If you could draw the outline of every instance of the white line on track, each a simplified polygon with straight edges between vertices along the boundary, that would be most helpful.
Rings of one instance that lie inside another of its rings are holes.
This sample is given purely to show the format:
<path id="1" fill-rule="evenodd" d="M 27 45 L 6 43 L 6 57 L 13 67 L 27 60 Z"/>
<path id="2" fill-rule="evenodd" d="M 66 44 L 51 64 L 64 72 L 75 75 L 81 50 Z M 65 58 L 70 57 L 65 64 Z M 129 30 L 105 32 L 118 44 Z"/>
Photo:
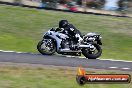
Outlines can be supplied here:
<path id="1" fill-rule="evenodd" d="M 119 69 L 128 70 L 132 68 L 124 68 L 126 67 L 123 68 L 113 67 L 109 67 L 107 68 L 114 69 Z"/>
<path id="2" fill-rule="evenodd" d="M 114 69 L 119 68 L 117 67 L 108 67 Z"/>
<path id="3" fill-rule="evenodd" d="M 65 56 L 68 57 L 76 57 L 74 56 Z"/>
<path id="4" fill-rule="evenodd" d="M 132 61 L 121 60 L 117 60 L 109 59 L 100 59 L 98 60 L 103 60 L 107 61 L 105 60 L 110 61 L 116 61 L 127 62 L 132 62 Z"/>
<path id="5" fill-rule="evenodd" d="M 132 61 L 120 60 L 108 59 L 104 59 L 96 58 L 100 60 L 110 61 L 114 61 L 127 62 L 132 62 Z M 29 53 L 27 52 L 22 52 L 10 51 L 0 50 L 0 52 L 5 52 L 6 53 L 10 52 L 19 53 Z M 75 57 L 77 56 L 65 56 L 68 57 Z M 77 57 L 79 58 L 86 58 L 84 57 Z"/>
<path id="6" fill-rule="evenodd" d="M 8 51 L 0 50 L 2 52 L 16 52 L 14 51 Z"/>
<path id="7" fill-rule="evenodd" d="M 129 68 L 121 68 L 125 70 L 131 69 Z"/>
<path id="8" fill-rule="evenodd" d="M 0 50 L 0 52 L 10 53 L 14 52 L 15 53 L 28 53 L 26 52 L 20 52 L 12 51 L 8 51 Z"/>

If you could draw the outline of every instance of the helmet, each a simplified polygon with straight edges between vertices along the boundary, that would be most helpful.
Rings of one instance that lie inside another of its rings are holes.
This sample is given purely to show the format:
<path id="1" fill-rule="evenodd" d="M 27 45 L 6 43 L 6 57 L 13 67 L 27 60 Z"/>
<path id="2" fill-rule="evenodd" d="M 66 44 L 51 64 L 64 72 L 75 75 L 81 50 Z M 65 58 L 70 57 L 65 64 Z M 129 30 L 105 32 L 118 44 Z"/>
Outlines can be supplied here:
<path id="1" fill-rule="evenodd" d="M 62 20 L 60 21 L 59 22 L 59 28 L 63 28 L 67 26 L 69 24 L 67 20 Z"/>

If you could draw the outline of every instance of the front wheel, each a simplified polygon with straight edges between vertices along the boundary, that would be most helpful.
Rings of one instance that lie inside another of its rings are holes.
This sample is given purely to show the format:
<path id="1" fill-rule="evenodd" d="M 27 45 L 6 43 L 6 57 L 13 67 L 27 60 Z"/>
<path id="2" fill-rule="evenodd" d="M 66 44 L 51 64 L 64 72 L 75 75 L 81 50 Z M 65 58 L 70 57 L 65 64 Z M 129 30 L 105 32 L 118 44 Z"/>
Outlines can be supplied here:
<path id="1" fill-rule="evenodd" d="M 37 46 L 38 51 L 42 54 L 45 55 L 51 55 L 55 53 L 56 52 L 56 48 L 55 44 L 52 39 L 45 39 L 41 41 L 40 41 Z"/>
<path id="2" fill-rule="evenodd" d="M 88 48 L 86 48 L 82 49 L 82 53 L 86 58 L 91 59 L 95 59 L 101 56 L 102 52 L 102 51 L 101 47 L 97 44 L 96 43 L 91 45 L 95 46 L 94 47 L 94 49 Z"/>

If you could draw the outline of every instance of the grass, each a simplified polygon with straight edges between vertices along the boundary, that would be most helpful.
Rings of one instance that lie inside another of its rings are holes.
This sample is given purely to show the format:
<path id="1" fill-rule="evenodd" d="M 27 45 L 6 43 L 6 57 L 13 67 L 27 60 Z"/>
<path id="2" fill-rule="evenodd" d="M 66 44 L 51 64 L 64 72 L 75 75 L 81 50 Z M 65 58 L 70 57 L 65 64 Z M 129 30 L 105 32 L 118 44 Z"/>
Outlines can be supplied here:
<path id="1" fill-rule="evenodd" d="M 67 68 L 60 68 L 52 67 L 48 68 L 44 67 L 38 67 L 32 68 L 34 67 L 14 66 L 4 66 L 0 67 L 0 88 L 63 88 L 61 87 L 66 88 L 98 88 L 132 88 L 132 84 L 131 83 L 129 84 L 87 84 L 83 86 L 79 86 L 76 82 L 76 70 L 71 69 Z M 119 73 L 117 72 L 113 72 L 111 71 L 107 72 L 101 69 L 99 73 Z M 95 71 L 88 71 L 88 73 L 95 73 Z"/>
<path id="2" fill-rule="evenodd" d="M 58 26 L 58 21 L 62 19 L 66 19 L 77 27 L 84 34 L 88 33 L 89 32 L 96 32 L 102 35 L 103 39 L 102 40 L 103 44 L 102 49 L 103 47 L 103 53 L 101 58 L 108 58 L 124 60 L 131 60 L 132 48 L 132 18 L 124 18 L 108 16 L 99 16 L 95 15 L 83 14 L 69 13 L 52 11 L 44 10 L 31 9 L 27 8 L 8 6 L 4 5 L 0 5 L 0 49 L 5 50 L 10 50 L 26 52 L 38 53 L 37 49 L 36 48 L 38 41 L 42 39 L 43 32 L 46 32 L 49 28 Z"/>

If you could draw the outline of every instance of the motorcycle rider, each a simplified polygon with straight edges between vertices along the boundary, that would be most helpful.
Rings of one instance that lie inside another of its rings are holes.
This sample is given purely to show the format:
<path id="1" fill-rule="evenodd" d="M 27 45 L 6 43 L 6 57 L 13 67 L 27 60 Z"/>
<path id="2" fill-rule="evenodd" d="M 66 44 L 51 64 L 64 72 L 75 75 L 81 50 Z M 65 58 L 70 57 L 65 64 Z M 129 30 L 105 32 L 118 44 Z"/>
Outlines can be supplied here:
<path id="1" fill-rule="evenodd" d="M 82 38 L 81 32 L 78 30 L 71 24 L 66 20 L 60 20 L 59 23 L 59 27 L 63 32 L 63 33 L 68 35 L 70 39 L 76 43 L 77 45 L 79 43 L 80 44 L 83 39 Z"/>

